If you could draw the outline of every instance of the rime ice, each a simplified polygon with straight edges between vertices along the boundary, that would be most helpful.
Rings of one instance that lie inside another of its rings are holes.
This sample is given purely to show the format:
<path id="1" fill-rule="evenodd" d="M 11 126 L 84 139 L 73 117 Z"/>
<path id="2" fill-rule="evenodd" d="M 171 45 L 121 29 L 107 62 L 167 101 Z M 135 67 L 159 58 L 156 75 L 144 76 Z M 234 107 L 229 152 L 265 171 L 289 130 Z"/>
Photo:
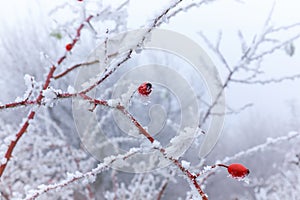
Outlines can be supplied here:
<path id="1" fill-rule="evenodd" d="M 57 95 L 63 92 L 60 90 L 55 90 L 54 88 L 50 87 L 48 88 L 47 89 L 42 91 L 42 94 L 44 98 L 43 99 L 43 103 L 48 106 L 52 107 L 54 103 L 57 98 Z"/>

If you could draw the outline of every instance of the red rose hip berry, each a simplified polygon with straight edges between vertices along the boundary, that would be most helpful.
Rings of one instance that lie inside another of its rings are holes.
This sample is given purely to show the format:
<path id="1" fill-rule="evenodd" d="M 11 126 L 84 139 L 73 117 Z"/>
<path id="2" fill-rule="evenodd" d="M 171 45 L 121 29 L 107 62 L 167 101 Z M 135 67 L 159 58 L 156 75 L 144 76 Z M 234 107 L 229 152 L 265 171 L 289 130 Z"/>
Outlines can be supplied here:
<path id="1" fill-rule="evenodd" d="M 138 87 L 138 92 L 140 95 L 147 96 L 152 92 L 152 84 L 148 82 L 146 82 L 142 84 Z"/>
<path id="2" fill-rule="evenodd" d="M 249 169 L 248 169 L 244 166 L 242 164 L 234 163 L 230 165 L 229 165 L 227 169 L 229 174 L 234 178 L 243 178 L 249 174 L 250 173 Z"/>
<path id="3" fill-rule="evenodd" d="M 71 50 L 73 47 L 74 46 L 70 43 L 65 46 L 65 47 L 67 51 L 71 51 Z"/>

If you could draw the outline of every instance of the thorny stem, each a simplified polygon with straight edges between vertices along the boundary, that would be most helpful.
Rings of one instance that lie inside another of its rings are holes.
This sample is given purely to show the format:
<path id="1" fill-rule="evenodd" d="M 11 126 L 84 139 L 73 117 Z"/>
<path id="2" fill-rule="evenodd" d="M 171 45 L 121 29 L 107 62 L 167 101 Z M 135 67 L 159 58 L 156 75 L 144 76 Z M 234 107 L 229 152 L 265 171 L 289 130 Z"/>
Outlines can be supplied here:
<path id="1" fill-rule="evenodd" d="M 15 136 L 15 139 L 11 141 L 5 154 L 5 157 L 6 161 L 0 165 L 0 176 L 1 177 L 8 163 L 12 156 L 12 153 L 16 145 L 25 132 L 26 132 L 29 125 L 29 121 L 33 119 L 36 113 L 34 110 L 31 110 L 29 115 L 28 115 L 27 119 L 24 123 L 21 128 Z M 54 65 L 50 68 L 50 69 L 43 87 L 44 90 L 47 89 L 50 83 L 50 79 L 51 79 L 56 68 Z M 40 103 L 43 98 L 42 91 L 40 91 L 40 93 L 36 100 L 37 103 Z M 58 60 L 58 65 L 67 57 L 65 56 L 64 56 Z"/>
<path id="2" fill-rule="evenodd" d="M 10 159 L 12 155 L 13 150 L 19 140 L 26 131 L 29 125 L 29 121 L 33 119 L 35 115 L 35 112 L 33 111 L 31 111 L 27 118 L 27 119 L 19 131 L 16 135 L 16 139 L 11 141 L 7 150 L 5 154 L 6 162 L 1 165 L 0 168 L 0 177 L 1 177 L 6 167 L 8 162 Z"/>

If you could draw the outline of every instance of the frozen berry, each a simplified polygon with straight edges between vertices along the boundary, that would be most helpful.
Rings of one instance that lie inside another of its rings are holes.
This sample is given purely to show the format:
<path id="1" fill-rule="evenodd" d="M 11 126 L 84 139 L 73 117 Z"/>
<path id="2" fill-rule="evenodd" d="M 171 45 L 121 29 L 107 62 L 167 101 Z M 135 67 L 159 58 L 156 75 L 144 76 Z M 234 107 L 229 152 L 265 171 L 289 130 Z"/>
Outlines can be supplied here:
<path id="1" fill-rule="evenodd" d="M 233 177 L 236 178 L 243 178 L 249 174 L 250 173 L 249 169 L 248 169 L 244 166 L 241 164 L 234 163 L 230 165 L 229 165 L 227 169 L 229 174 Z"/>
<path id="2" fill-rule="evenodd" d="M 70 43 L 65 46 L 65 47 L 67 51 L 71 51 L 71 50 L 73 47 L 74 46 Z"/>
<path id="3" fill-rule="evenodd" d="M 148 96 L 152 91 L 152 84 L 148 82 L 146 82 L 142 84 L 138 87 L 138 93 L 144 96 Z"/>

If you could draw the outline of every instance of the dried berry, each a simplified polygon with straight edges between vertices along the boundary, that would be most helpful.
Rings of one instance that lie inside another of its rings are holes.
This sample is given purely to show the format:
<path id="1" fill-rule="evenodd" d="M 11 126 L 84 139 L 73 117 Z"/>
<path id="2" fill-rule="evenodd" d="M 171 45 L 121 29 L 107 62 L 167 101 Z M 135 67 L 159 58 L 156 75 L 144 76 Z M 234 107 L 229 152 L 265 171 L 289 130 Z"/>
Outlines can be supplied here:
<path id="1" fill-rule="evenodd" d="M 67 51 L 71 51 L 71 50 L 73 47 L 74 46 L 70 43 L 65 46 L 65 47 Z"/>
<path id="2" fill-rule="evenodd" d="M 152 84 L 148 82 L 146 82 L 142 84 L 138 87 L 138 93 L 144 96 L 148 96 L 152 91 Z"/>
<path id="3" fill-rule="evenodd" d="M 233 177 L 236 178 L 243 178 L 249 174 L 250 173 L 249 169 L 248 169 L 244 166 L 241 164 L 234 163 L 230 165 L 229 165 L 227 169 L 229 174 Z"/>

